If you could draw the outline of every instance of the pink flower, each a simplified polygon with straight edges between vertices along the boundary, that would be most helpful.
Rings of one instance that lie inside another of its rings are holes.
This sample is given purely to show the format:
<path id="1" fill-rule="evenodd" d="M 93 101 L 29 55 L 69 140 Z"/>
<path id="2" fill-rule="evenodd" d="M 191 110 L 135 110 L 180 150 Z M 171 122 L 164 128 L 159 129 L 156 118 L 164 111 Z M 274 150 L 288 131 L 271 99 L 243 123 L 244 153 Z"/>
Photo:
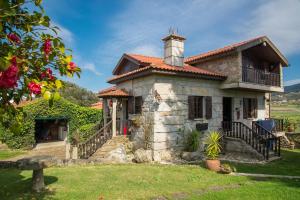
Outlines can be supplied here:
<path id="1" fill-rule="evenodd" d="M 15 34 L 13 33 L 8 34 L 7 36 L 9 40 L 18 44 L 21 42 L 20 38 Z"/>
<path id="2" fill-rule="evenodd" d="M 32 83 L 31 81 L 28 85 L 28 89 L 29 89 L 31 93 L 36 94 L 40 94 L 41 92 L 41 85 L 36 83 L 32 81 Z"/>
<path id="3" fill-rule="evenodd" d="M 67 68 L 69 69 L 67 70 L 71 72 L 75 71 L 77 67 L 75 63 L 73 62 L 69 62 Z"/>
<path id="4" fill-rule="evenodd" d="M 52 46 L 51 44 L 51 40 L 50 39 L 46 39 L 44 43 L 44 52 L 47 58 L 49 54 L 50 54 Z"/>
<path id="5" fill-rule="evenodd" d="M 13 64 L 9 66 L 5 71 L 0 73 L 0 88 L 6 88 L 4 89 L 13 88 L 17 86 L 17 82 L 19 77 L 18 76 L 18 71 L 19 71 L 17 66 Z"/>
<path id="6" fill-rule="evenodd" d="M 49 68 L 47 68 L 46 71 L 42 72 L 41 75 L 41 79 L 49 78 L 47 79 L 51 80 L 54 80 L 54 76 L 52 74 L 52 70 Z"/>
<path id="7" fill-rule="evenodd" d="M 17 65 L 17 57 L 15 56 L 13 56 L 10 61 L 12 65 Z"/>

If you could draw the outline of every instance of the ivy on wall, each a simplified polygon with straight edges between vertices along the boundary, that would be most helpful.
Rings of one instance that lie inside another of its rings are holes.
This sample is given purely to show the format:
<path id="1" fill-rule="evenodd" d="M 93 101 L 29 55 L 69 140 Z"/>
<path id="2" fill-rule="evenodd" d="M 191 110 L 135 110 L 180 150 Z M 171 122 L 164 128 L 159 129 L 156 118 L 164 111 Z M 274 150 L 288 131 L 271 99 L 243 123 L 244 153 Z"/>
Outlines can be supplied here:
<path id="1" fill-rule="evenodd" d="M 11 148 L 31 148 L 35 143 L 35 118 L 67 118 L 69 127 L 69 139 L 73 132 L 83 126 L 88 124 L 92 124 L 100 121 L 102 117 L 102 110 L 92 109 L 94 108 L 83 107 L 72 103 L 62 98 L 62 99 L 54 102 L 53 106 L 49 107 L 49 102 L 42 99 L 38 99 L 34 102 L 28 105 L 25 105 L 23 108 L 26 114 L 25 119 L 22 123 L 20 130 L 15 133 L 10 132 L 2 127 L 0 127 L 0 140 L 5 143 Z"/>

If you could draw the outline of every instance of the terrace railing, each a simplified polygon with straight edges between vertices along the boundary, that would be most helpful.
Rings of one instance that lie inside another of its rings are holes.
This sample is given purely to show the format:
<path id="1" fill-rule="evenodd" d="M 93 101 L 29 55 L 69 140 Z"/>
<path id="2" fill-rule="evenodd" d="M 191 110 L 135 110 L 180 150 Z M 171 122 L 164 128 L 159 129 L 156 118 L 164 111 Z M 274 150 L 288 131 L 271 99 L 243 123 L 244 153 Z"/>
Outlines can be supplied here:
<path id="1" fill-rule="evenodd" d="M 265 71 L 253 68 L 243 67 L 242 72 L 242 81 L 245 82 L 253 83 L 262 85 L 275 86 L 280 87 L 281 85 L 281 83 L 280 74 L 269 72 L 265 72 Z"/>
<path id="2" fill-rule="evenodd" d="M 266 118 L 266 120 L 270 120 L 270 119 L 275 121 L 275 131 L 278 132 L 283 132 L 284 130 L 284 120 L 283 119 L 271 118 Z"/>
<path id="3" fill-rule="evenodd" d="M 252 129 L 243 123 L 241 122 L 223 122 L 223 131 L 225 135 L 225 136 L 230 137 L 238 138 L 244 141 L 251 146 L 259 153 L 263 155 L 266 160 L 268 160 L 270 156 L 270 152 L 274 152 L 275 157 L 276 156 L 280 156 L 280 138 L 276 138 L 273 134 L 269 132 L 262 127 L 256 123 L 252 123 Z"/>
<path id="4" fill-rule="evenodd" d="M 77 145 L 78 149 L 78 158 L 83 159 L 89 158 L 92 154 L 96 152 L 97 150 L 98 149 L 110 139 L 112 138 L 112 121 L 110 121 L 103 127 L 98 130 L 95 134 L 90 137 L 85 141 L 80 143 Z"/>

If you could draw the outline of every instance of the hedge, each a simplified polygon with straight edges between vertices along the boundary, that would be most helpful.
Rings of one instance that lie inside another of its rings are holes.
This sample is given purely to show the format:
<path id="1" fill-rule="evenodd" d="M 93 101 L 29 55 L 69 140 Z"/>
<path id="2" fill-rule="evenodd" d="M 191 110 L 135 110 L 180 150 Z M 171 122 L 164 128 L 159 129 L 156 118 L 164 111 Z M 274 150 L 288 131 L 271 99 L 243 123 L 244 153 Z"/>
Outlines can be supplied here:
<path id="1" fill-rule="evenodd" d="M 99 110 L 87 107 L 83 107 L 70 102 L 62 98 L 62 99 L 54 102 L 53 106 L 49 107 L 48 101 L 41 99 L 37 99 L 32 103 L 23 107 L 23 109 L 26 114 L 25 120 L 23 121 L 20 132 L 19 130 L 17 134 L 13 133 L 0 127 L 0 140 L 5 143 L 11 148 L 19 149 L 20 148 L 31 148 L 35 143 L 35 118 L 68 118 L 69 132 L 68 136 L 71 137 L 74 131 L 78 129 L 84 125 L 90 124 L 94 124 L 100 121 L 102 117 L 102 110 Z M 89 136 L 82 136 L 85 138 Z"/>
<path id="2" fill-rule="evenodd" d="M 85 141 L 87 139 L 91 136 L 95 134 L 98 129 L 99 131 L 101 124 L 99 123 L 88 123 L 90 124 L 86 124 L 80 127 L 79 127 L 80 139 L 81 141 Z"/>

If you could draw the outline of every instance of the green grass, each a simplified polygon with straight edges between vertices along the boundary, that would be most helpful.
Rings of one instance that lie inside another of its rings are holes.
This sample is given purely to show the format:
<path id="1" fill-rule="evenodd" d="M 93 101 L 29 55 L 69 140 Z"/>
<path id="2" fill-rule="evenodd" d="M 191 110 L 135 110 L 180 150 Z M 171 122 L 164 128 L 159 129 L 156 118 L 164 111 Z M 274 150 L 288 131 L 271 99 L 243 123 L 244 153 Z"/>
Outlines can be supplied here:
<path id="1" fill-rule="evenodd" d="M 70 199 L 74 200 L 78 199 L 82 200 L 87 199 L 96 200 L 103 196 L 103 200 L 126 199 L 149 199 L 159 196 L 163 196 L 173 200 L 176 197 L 184 196 L 188 199 L 262 199 L 300 199 L 300 180 L 274 179 L 258 179 L 217 174 L 198 166 L 178 166 L 130 164 L 126 165 L 109 165 L 87 166 L 78 166 L 59 168 L 50 168 L 45 170 L 45 181 L 48 189 L 45 193 L 37 194 L 31 192 L 31 171 L 8 170 L 0 170 L 0 197 L 7 200 L 12 199 Z"/>
<path id="2" fill-rule="evenodd" d="M 25 153 L 24 151 L 14 150 L 0 150 L 0 160 L 4 160 L 10 158 L 17 157 L 15 156 L 21 155 Z"/>
<path id="3" fill-rule="evenodd" d="M 282 159 L 271 162 L 267 164 L 261 165 L 263 164 L 232 164 L 236 167 L 237 171 L 237 172 L 252 173 L 272 174 L 279 175 L 283 175 L 300 176 L 300 149 L 297 149 L 293 150 L 283 150 L 281 151 L 282 155 Z"/>

